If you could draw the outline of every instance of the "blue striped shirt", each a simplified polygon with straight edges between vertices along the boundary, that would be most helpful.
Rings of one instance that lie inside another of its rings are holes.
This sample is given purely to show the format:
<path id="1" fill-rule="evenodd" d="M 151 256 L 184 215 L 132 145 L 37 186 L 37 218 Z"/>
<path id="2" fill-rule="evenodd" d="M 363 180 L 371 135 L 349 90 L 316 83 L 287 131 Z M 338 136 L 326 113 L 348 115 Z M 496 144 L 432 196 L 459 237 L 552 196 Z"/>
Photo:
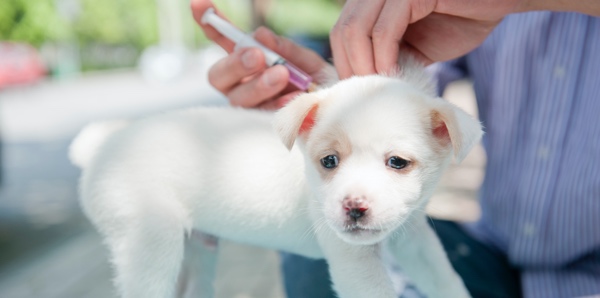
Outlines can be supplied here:
<path id="1" fill-rule="evenodd" d="M 524 297 L 573 297 L 600 294 L 600 18 L 572 13 L 534 12 L 508 16 L 478 49 L 459 59 L 438 65 L 440 88 L 450 81 L 467 76 L 473 80 L 481 120 L 485 128 L 484 145 L 487 155 L 487 167 L 480 195 L 482 218 L 470 228 L 475 236 L 495 246 L 506 254 L 510 262 L 520 269 Z"/>

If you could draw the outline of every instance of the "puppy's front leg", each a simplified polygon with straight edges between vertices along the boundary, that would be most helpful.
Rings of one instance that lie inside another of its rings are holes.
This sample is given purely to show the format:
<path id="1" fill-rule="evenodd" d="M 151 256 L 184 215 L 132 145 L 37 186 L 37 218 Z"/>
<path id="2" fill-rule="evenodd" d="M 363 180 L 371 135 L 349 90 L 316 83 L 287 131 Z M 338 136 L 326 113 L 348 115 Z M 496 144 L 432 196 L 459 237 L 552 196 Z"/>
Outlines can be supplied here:
<path id="1" fill-rule="evenodd" d="M 414 227 L 411 232 L 402 234 L 402 236 L 393 237 L 388 240 L 388 247 L 403 269 L 407 274 L 416 284 L 418 288 L 431 298 L 446 297 L 461 298 L 470 296 L 461 278 L 454 270 L 448 259 L 446 254 L 440 241 L 435 233 L 427 223 L 425 217 L 412 218 L 411 226 Z"/>
<path id="2" fill-rule="evenodd" d="M 324 255 L 328 263 L 333 285 L 340 298 L 363 298 L 368 297 L 387 298 L 396 297 L 396 293 L 384 267 L 380 255 L 380 245 L 372 245 L 366 246 L 349 244 L 343 241 L 332 231 L 328 229 L 324 229 L 317 234 L 317 236 Z"/>
<path id="3" fill-rule="evenodd" d="M 179 281 L 177 289 L 177 298 L 196 298 L 201 297 L 203 298 L 214 297 L 214 291 L 213 284 L 215 280 L 218 254 L 217 249 L 217 239 L 209 235 L 193 230 L 185 242 L 185 255 L 179 277 Z"/>

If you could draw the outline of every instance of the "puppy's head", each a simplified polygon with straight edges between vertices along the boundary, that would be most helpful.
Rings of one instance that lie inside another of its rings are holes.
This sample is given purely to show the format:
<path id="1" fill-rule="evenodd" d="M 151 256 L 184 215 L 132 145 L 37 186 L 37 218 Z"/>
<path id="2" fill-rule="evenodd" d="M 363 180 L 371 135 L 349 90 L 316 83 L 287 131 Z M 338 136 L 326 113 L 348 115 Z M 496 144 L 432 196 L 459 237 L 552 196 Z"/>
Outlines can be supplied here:
<path id="1" fill-rule="evenodd" d="M 422 209 L 439 179 L 441 173 L 453 156 L 460 161 L 481 138 L 481 125 L 463 111 L 406 79 L 374 75 L 348 79 L 315 93 L 301 95 L 277 113 L 274 124 L 285 145 L 290 149 L 298 139 L 306 158 L 308 181 L 315 192 L 320 206 L 318 216 L 322 216 L 330 227 L 345 241 L 354 244 L 372 244 L 380 241 L 397 228 L 417 209 Z"/>

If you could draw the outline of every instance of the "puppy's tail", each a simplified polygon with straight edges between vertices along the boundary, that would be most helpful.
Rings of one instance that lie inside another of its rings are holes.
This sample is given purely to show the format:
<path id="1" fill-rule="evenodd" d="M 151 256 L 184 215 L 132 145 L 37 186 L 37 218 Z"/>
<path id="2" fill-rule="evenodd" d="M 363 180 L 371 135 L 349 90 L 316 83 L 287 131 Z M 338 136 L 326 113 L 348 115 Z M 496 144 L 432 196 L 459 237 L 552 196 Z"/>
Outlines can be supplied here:
<path id="1" fill-rule="evenodd" d="M 100 148 L 110 136 L 126 127 L 128 125 L 128 121 L 118 120 L 109 121 L 93 123 L 84 127 L 71 144 L 69 150 L 69 157 L 72 163 L 82 169 L 86 168 L 93 159 Z"/>

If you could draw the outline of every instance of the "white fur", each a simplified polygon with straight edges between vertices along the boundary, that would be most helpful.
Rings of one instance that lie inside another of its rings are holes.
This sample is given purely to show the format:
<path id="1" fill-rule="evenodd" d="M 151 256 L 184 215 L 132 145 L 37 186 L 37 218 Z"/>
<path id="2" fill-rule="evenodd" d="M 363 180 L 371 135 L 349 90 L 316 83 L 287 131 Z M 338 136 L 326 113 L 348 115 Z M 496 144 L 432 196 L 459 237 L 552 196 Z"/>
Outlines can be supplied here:
<path id="1" fill-rule="evenodd" d="M 434 96 L 428 88 L 414 87 L 411 74 L 423 74 L 412 70 L 398 77 L 371 76 L 351 78 L 314 93 L 300 96 L 285 107 L 275 117 L 268 112 L 230 108 L 197 108 L 138 121 L 118 130 L 101 145 L 96 142 L 97 152 L 75 160 L 84 167 L 81 183 L 81 202 L 86 214 L 103 235 L 111 253 L 119 293 L 124 297 L 173 297 L 184 254 L 184 241 L 193 229 L 232 240 L 295 253 L 310 257 L 327 259 L 335 288 L 341 298 L 396 297 L 380 258 L 382 248 L 385 243 L 412 278 L 429 297 L 467 297 L 468 293 L 457 274 L 453 271 L 436 236 L 426 222 L 422 211 L 444 169 L 454 154 L 460 160 L 482 136 L 479 123 L 454 106 Z M 341 204 L 346 196 L 363 196 L 369 203 L 368 214 L 353 226 L 357 230 L 348 230 L 348 218 Z M 432 134 L 431 120 L 432 110 L 441 113 L 453 144 L 445 144 Z M 320 157 L 340 153 L 340 164 L 333 174 L 320 169 Z M 395 170 L 385 166 L 390 155 L 412 160 L 410 171 Z M 299 124 L 316 104 L 315 126 L 298 137 Z M 84 156 L 81 140 L 88 137 L 85 130 L 74 143 L 72 156 Z M 350 149 L 348 153 L 336 152 L 341 135 Z"/>

